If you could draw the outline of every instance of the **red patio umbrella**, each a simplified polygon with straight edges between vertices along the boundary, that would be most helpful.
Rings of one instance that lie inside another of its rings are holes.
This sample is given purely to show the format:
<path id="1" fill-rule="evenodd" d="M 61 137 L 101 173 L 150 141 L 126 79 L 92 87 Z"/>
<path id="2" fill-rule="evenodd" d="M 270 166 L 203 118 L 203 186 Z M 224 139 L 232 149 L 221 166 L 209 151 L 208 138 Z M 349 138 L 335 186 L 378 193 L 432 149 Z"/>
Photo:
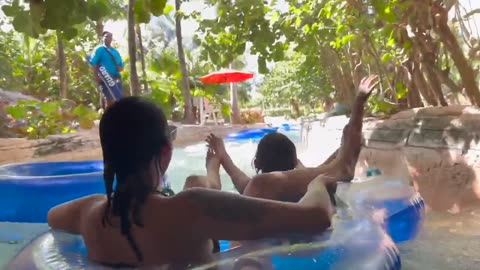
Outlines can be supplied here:
<path id="1" fill-rule="evenodd" d="M 245 81 L 249 79 L 253 78 L 254 73 L 240 71 L 231 69 L 224 69 L 219 71 L 208 74 L 199 78 L 203 83 L 217 84 L 230 83 L 230 88 L 231 94 L 230 92 L 232 115 L 232 123 L 236 124 L 240 124 L 241 121 L 240 112 L 237 95 L 236 91 L 234 90 L 233 83 L 238 82 Z"/>
<path id="2" fill-rule="evenodd" d="M 216 84 L 231 83 L 244 81 L 253 78 L 254 73 L 240 71 L 229 69 L 224 69 L 219 71 L 208 74 L 199 78 L 201 81 L 205 83 Z"/>

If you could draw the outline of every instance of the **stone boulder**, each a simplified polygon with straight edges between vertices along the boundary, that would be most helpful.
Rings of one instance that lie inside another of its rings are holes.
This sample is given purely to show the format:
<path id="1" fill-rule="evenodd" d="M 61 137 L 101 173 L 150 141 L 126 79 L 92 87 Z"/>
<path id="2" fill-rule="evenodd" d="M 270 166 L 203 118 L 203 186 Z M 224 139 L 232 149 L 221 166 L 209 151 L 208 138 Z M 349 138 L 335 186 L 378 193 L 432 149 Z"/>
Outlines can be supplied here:
<path id="1" fill-rule="evenodd" d="M 365 122 L 364 128 L 365 145 L 361 153 L 360 159 L 357 165 L 357 175 L 364 174 L 367 167 L 378 167 L 385 175 L 401 177 L 408 180 L 422 195 L 429 209 L 443 211 L 458 212 L 475 204 L 480 204 L 480 109 L 467 106 L 449 106 L 447 107 L 432 107 L 403 111 L 386 120 Z"/>
<path id="2" fill-rule="evenodd" d="M 469 106 L 450 106 L 446 107 L 430 107 L 403 111 L 386 120 L 370 119 L 365 119 L 363 133 L 365 141 L 356 169 L 356 176 L 365 176 L 367 168 L 378 167 L 384 175 L 404 179 L 413 185 L 423 197 L 429 209 L 443 211 L 458 212 L 480 203 L 480 109 Z M 302 127 L 302 140 L 306 148 L 301 150 L 300 159 L 308 166 L 315 166 L 322 162 L 334 151 L 339 147 L 343 128 L 348 121 L 347 117 L 333 117 L 325 123 L 318 121 L 304 123 Z"/>

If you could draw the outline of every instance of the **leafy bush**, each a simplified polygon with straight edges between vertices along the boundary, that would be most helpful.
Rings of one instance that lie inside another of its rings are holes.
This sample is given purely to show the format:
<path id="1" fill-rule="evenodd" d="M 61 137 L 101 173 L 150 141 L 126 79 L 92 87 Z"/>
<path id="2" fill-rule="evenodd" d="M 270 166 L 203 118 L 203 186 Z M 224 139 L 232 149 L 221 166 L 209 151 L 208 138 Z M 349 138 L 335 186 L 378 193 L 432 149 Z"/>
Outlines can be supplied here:
<path id="1" fill-rule="evenodd" d="M 243 123 L 247 124 L 251 124 L 260 123 L 264 122 L 264 118 L 262 112 L 258 110 L 243 110 L 245 111 L 241 111 L 241 119 Z"/>
<path id="2" fill-rule="evenodd" d="M 94 120 L 98 119 L 98 113 L 84 105 L 77 105 L 73 102 L 69 100 L 53 101 L 43 101 L 24 100 L 6 108 L 6 111 L 9 116 L 10 120 L 8 128 L 20 135 L 32 139 L 44 138 L 53 134 L 63 134 L 76 132 L 77 128 L 90 129 L 94 127 Z"/>
<path id="3" fill-rule="evenodd" d="M 265 111 L 265 115 L 271 117 L 286 116 L 291 117 L 292 115 L 291 109 L 287 108 L 279 108 L 275 109 L 270 109 Z"/>

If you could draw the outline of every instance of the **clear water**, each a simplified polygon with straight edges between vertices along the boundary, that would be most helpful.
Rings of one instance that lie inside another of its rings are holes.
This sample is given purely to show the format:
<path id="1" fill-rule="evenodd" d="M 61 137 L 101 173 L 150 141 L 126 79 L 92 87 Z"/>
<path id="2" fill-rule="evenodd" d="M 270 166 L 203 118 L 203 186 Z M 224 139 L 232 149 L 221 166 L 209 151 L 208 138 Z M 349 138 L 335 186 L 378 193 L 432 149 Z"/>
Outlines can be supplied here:
<path id="1" fill-rule="evenodd" d="M 202 175 L 206 174 L 205 164 L 206 150 L 206 143 L 201 143 L 174 150 L 172 161 L 167 171 L 167 178 L 171 183 L 173 190 L 178 191 L 182 190 L 185 178 L 193 174 Z M 237 166 L 249 175 L 254 175 L 255 173 L 252 164 L 258 142 L 256 138 L 255 140 L 246 140 L 237 142 L 231 141 L 226 141 L 225 143 L 227 151 Z M 220 172 L 222 183 L 222 189 L 226 191 L 235 191 L 234 187 L 229 177 L 222 168 Z M 296 144 L 299 151 L 303 151 L 300 145 L 300 136 L 299 131 L 279 131 L 286 135 Z"/>

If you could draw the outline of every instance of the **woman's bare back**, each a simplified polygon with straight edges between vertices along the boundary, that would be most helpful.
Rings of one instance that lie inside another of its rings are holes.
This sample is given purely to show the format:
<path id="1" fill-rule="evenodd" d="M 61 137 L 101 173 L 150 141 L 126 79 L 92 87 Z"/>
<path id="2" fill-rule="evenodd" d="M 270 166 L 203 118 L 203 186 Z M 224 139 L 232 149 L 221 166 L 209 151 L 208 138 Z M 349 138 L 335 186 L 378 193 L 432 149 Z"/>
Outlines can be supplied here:
<path id="1" fill-rule="evenodd" d="M 141 211 L 143 227 L 133 225 L 131 231 L 134 238 L 143 256 L 142 266 L 174 265 L 181 267 L 191 263 L 207 262 L 211 257 L 213 248 L 212 240 L 202 239 L 194 234 L 194 229 L 191 225 L 191 220 L 189 216 L 181 213 L 173 200 L 156 195 L 152 195 L 147 200 Z M 89 258 L 95 262 L 114 265 L 126 265 L 137 266 L 138 262 L 135 254 L 127 239 L 120 231 L 120 218 L 110 216 L 111 225 L 102 226 L 102 221 L 106 205 L 106 196 L 102 196 L 90 204 L 82 216 L 81 233 L 87 246 Z"/>

